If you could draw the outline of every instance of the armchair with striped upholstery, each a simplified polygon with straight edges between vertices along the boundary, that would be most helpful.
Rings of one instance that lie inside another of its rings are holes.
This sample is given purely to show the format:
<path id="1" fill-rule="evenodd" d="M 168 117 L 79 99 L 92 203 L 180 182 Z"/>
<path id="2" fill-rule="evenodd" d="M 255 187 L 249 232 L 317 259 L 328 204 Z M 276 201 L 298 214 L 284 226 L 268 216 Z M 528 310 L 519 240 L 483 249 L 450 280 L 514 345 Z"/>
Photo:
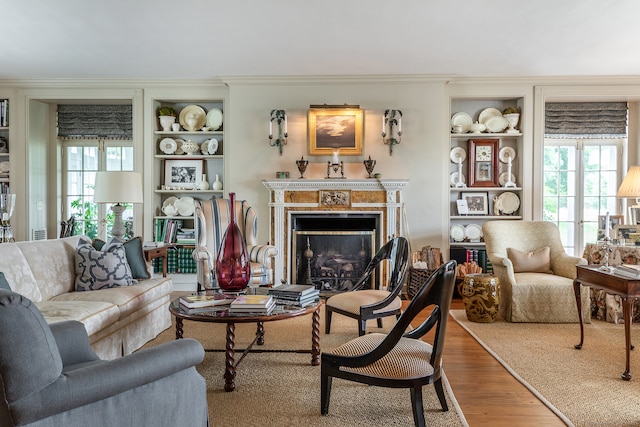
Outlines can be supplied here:
<path id="1" fill-rule="evenodd" d="M 193 255 L 197 268 L 198 291 L 217 287 L 211 281 L 215 282 L 215 261 L 222 239 L 230 221 L 230 200 L 223 198 L 214 198 L 207 200 L 195 200 L 195 211 L 196 219 L 195 223 L 196 245 Z M 251 264 L 251 278 L 250 285 L 257 286 L 273 285 L 273 273 L 272 258 L 278 254 L 275 246 L 265 244 L 261 245 L 257 244 L 258 217 L 256 211 L 244 200 L 235 200 L 235 215 L 237 224 L 244 237 Z"/>

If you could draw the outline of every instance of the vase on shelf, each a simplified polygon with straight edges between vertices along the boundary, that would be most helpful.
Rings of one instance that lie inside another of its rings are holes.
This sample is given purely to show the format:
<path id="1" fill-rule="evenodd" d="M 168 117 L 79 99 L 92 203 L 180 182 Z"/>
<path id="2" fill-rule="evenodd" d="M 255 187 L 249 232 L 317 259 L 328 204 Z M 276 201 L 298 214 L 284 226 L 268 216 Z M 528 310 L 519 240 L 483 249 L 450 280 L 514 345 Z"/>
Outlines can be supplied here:
<path id="1" fill-rule="evenodd" d="M 210 187 L 210 186 L 207 180 L 207 176 L 206 174 L 202 174 L 202 178 L 199 184 L 198 185 L 198 190 L 204 191 L 209 189 Z"/>
<path id="2" fill-rule="evenodd" d="M 219 180 L 219 176 L 220 175 L 216 174 L 216 178 L 212 185 L 212 189 L 217 191 L 222 190 L 223 186 L 221 181 Z"/>
<path id="3" fill-rule="evenodd" d="M 230 217 L 230 222 L 221 242 L 216 259 L 215 273 L 218 285 L 223 291 L 228 291 L 235 292 L 244 290 L 249 283 L 251 271 L 249 257 L 242 233 L 237 225 L 235 215 L 235 193 L 229 193 Z"/>
<path id="4" fill-rule="evenodd" d="M 172 127 L 173 126 L 171 125 L 175 123 L 176 117 L 174 116 L 159 116 L 159 118 L 160 124 L 164 132 L 171 131 Z"/>

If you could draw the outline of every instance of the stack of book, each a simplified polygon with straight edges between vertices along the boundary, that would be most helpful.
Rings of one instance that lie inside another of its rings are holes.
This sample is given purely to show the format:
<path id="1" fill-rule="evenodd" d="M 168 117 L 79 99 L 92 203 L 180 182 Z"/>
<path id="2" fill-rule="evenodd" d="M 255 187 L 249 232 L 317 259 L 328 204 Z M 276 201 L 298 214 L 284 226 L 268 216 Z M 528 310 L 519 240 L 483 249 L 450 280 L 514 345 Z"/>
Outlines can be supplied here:
<path id="1" fill-rule="evenodd" d="M 622 264 L 614 268 L 614 273 L 624 276 L 628 278 L 636 279 L 640 279 L 640 265 Z"/>
<path id="2" fill-rule="evenodd" d="M 270 314 L 273 310 L 276 304 L 275 299 L 270 295 L 241 295 L 236 297 L 229 307 L 229 313 L 234 314 Z"/>
<path id="3" fill-rule="evenodd" d="M 229 306 L 234 301 L 234 297 L 226 295 L 222 293 L 215 293 L 211 294 L 197 294 L 179 297 L 179 302 L 182 309 L 190 314 L 209 311 L 214 307 L 223 306 Z"/>
<path id="4" fill-rule="evenodd" d="M 299 305 L 303 307 L 314 303 L 319 297 L 319 289 L 317 289 L 312 285 L 287 284 L 268 289 L 269 294 L 274 296 L 278 304 Z"/>

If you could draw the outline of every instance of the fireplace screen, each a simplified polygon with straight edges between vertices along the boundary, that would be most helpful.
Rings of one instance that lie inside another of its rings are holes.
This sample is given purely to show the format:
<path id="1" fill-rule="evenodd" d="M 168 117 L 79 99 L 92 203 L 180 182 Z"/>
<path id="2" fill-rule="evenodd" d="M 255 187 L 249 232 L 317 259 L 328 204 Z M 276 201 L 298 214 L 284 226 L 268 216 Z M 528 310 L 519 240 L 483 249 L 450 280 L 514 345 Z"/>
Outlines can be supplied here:
<path id="1" fill-rule="evenodd" d="M 375 235 L 375 230 L 367 231 L 302 231 L 294 230 L 292 252 L 295 256 L 295 263 L 292 269 L 292 283 L 307 284 L 312 284 L 325 293 L 333 293 L 351 290 L 372 258 Z"/>

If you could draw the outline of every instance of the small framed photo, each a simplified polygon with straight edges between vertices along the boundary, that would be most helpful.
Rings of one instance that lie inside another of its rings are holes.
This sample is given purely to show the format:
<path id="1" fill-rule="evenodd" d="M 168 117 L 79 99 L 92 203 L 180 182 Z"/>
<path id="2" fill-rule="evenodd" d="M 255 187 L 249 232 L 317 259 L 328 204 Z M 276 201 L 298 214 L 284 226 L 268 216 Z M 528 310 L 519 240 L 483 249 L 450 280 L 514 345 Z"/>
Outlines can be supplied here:
<path id="1" fill-rule="evenodd" d="M 617 225 L 614 227 L 615 233 L 612 238 L 616 238 L 620 240 L 629 241 L 629 242 L 633 241 L 631 234 L 634 233 L 638 233 L 640 226 L 636 225 Z"/>
<path id="2" fill-rule="evenodd" d="M 609 227 L 610 237 L 613 239 L 617 238 L 615 231 L 615 227 L 618 226 L 623 225 L 624 219 L 624 215 L 610 215 L 610 222 Z M 599 241 L 604 239 L 605 235 L 606 225 L 605 223 L 606 219 L 606 215 L 598 215 L 598 229 L 597 240 Z"/>
<path id="3" fill-rule="evenodd" d="M 470 187 L 500 187 L 499 178 L 499 162 L 498 158 L 499 144 L 499 139 L 469 139 L 469 169 L 468 174 Z"/>
<path id="4" fill-rule="evenodd" d="M 488 215 L 488 193 L 484 192 L 462 192 L 461 195 L 461 199 L 466 201 L 468 214 L 471 215 Z"/>
<path id="5" fill-rule="evenodd" d="M 290 178 L 290 175 L 288 171 L 277 171 L 276 174 L 276 178 L 279 179 L 286 179 Z"/>
<path id="6" fill-rule="evenodd" d="M 203 172 L 203 160 L 191 159 L 185 160 L 165 160 L 164 177 L 164 182 L 166 187 L 182 189 L 193 189 Z"/>
<path id="7" fill-rule="evenodd" d="M 465 199 L 460 199 L 456 200 L 458 215 L 466 215 L 469 213 L 468 208 L 467 200 Z"/>

